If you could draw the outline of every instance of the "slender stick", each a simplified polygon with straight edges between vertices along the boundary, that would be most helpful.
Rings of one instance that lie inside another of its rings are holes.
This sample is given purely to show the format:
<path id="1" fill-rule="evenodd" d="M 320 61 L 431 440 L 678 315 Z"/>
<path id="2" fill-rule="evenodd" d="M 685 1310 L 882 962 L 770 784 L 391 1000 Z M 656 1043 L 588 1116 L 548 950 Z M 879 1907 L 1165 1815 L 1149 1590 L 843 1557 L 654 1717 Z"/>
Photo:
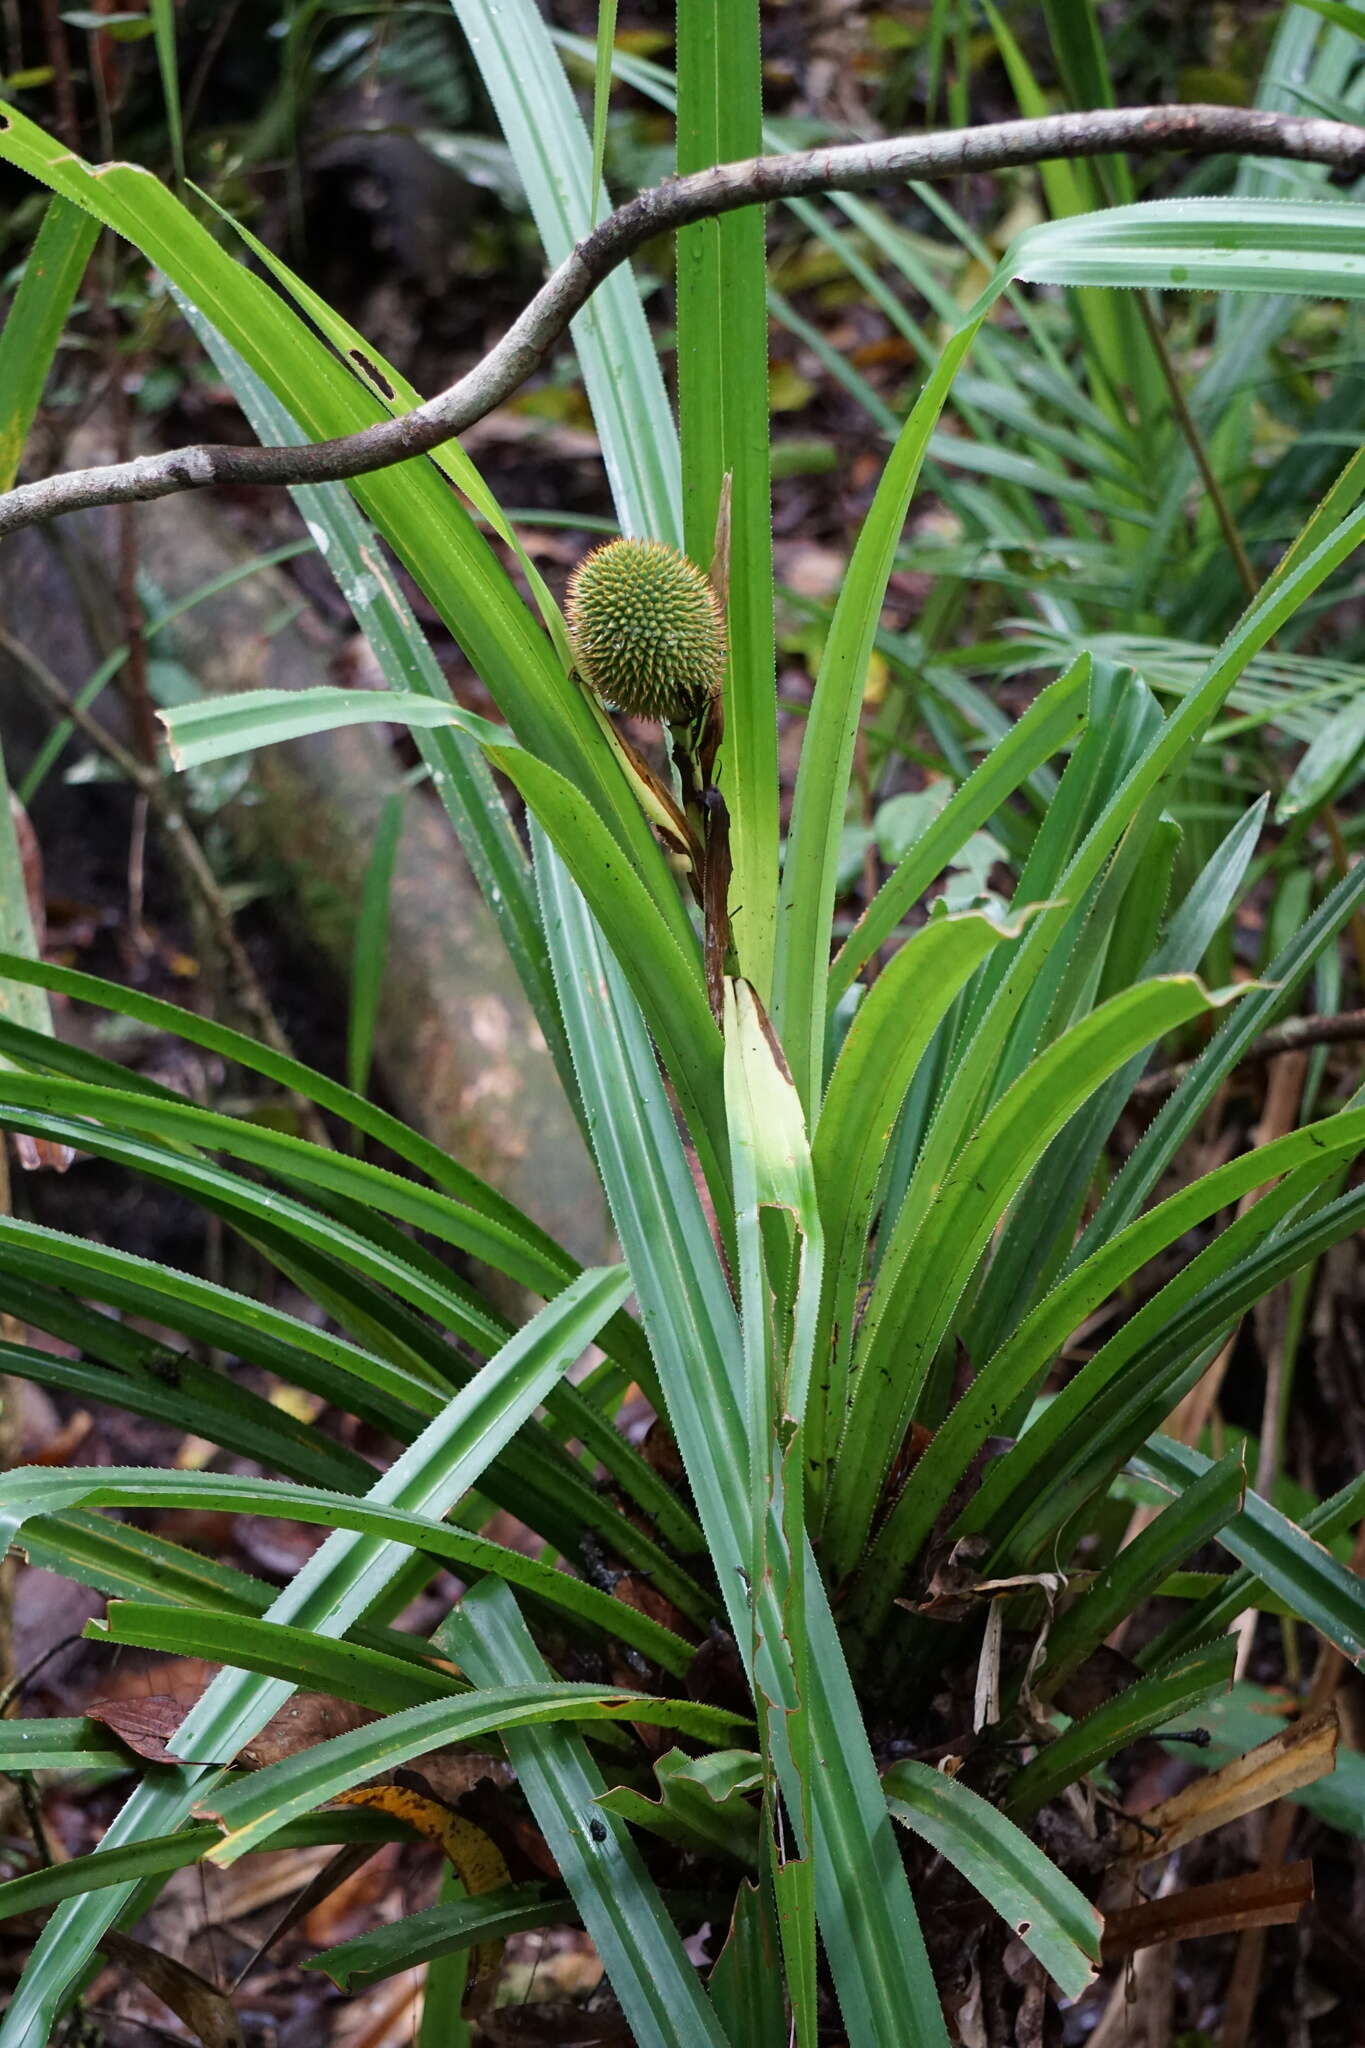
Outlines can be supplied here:
<path id="1" fill-rule="evenodd" d="M 659 234 L 740 208 L 777 200 L 1111 153 L 1251 154 L 1317 162 L 1348 172 L 1365 172 L 1365 129 L 1346 123 L 1234 107 L 1193 105 L 1088 111 L 763 157 L 718 166 L 650 189 L 618 209 L 577 245 L 483 360 L 438 397 L 404 415 L 336 440 L 299 447 L 247 448 L 201 445 L 30 483 L 0 497 L 0 537 L 71 510 L 104 504 L 146 501 L 213 484 L 294 485 L 339 480 L 375 471 L 426 452 L 464 431 L 501 404 L 538 368 L 599 284 L 641 245 Z"/>
<path id="2" fill-rule="evenodd" d="M 1365 1008 L 1331 1015 L 1315 1015 L 1293 1018 L 1283 1025 L 1269 1030 L 1251 1044 L 1239 1063 L 1239 1067 L 1266 1062 L 1286 1053 L 1324 1045 L 1365 1042 Z M 1130 1099 L 1141 1105 L 1172 1093 L 1197 1062 L 1189 1061 L 1154 1072 L 1138 1081 Z"/>

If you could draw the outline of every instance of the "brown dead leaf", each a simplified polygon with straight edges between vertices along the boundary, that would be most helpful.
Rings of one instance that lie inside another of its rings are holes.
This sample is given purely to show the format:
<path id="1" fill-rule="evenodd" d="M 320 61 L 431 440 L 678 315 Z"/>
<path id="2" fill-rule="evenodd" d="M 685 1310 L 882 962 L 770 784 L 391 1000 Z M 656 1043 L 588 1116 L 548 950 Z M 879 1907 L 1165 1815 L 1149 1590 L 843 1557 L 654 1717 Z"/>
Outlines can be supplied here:
<path id="1" fill-rule="evenodd" d="M 989 1549 L 989 1539 L 979 1536 L 968 1536 L 955 1543 L 948 1555 L 933 1571 L 923 1601 L 918 1603 L 902 1600 L 897 1602 L 924 1616 L 948 1622 L 955 1622 L 965 1617 L 975 1603 L 980 1577 L 978 1567 Z"/>
<path id="2" fill-rule="evenodd" d="M 669 1599 L 640 1574 L 623 1572 L 615 1577 L 611 1594 L 623 1604 L 668 1628 L 688 1640 L 694 1633 L 689 1623 Z"/>
<path id="3" fill-rule="evenodd" d="M 515 1956 L 504 1972 L 499 2003 L 514 2008 L 531 2001 L 537 2004 L 575 2003 L 580 2006 L 603 1985 L 604 1964 L 590 1938 L 582 1930 L 567 1928 L 547 1931 L 518 1943 Z"/>
<path id="4" fill-rule="evenodd" d="M 656 1416 L 649 1426 L 640 1446 L 642 1456 L 653 1471 L 670 1485 L 679 1486 L 683 1483 L 684 1467 L 674 1439 L 665 1420 Z M 633 1389 L 626 1395 L 628 1400 Z"/>
<path id="5" fill-rule="evenodd" d="M 326 1869 L 315 1877 L 290 1910 L 290 1925 L 298 1924 L 312 1948 L 334 1946 L 373 1922 L 377 1910 L 393 1890 L 396 1863 L 404 1845 L 356 1844 L 335 1853 Z M 287 1925 L 271 1931 L 275 1940 L 289 1930 Z"/>
<path id="6" fill-rule="evenodd" d="M 1317 1713 L 1303 1717 L 1245 1755 L 1194 1782 L 1143 1815 L 1141 1829 L 1130 1824 L 1124 1828 L 1124 1853 L 1119 1868 L 1134 1869 L 1168 1854 L 1192 1840 L 1290 1794 L 1333 1771 L 1340 1730 L 1335 1703 Z"/>
<path id="7" fill-rule="evenodd" d="M 331 1861 L 336 1851 L 331 1846 L 323 1845 L 313 1848 L 271 1852 L 250 1856 L 224 1870 L 210 1865 L 199 1866 L 205 1888 L 200 1910 L 206 1927 L 239 1921 L 288 1897 L 299 1894 Z"/>
<path id="8" fill-rule="evenodd" d="M 251 1769 L 264 1768 L 315 1744 L 379 1718 L 368 1710 L 318 1694 L 303 1693 L 295 1695 L 237 1757 L 238 1766 Z M 108 1727 L 134 1754 L 152 1763 L 174 1764 L 186 1761 L 172 1754 L 168 1745 L 195 1700 L 181 1695 L 147 1694 L 135 1697 L 95 1701 L 86 1710 L 88 1717 Z"/>
<path id="9" fill-rule="evenodd" d="M 381 1811 L 401 1821 L 423 1837 L 439 1845 L 471 1898 L 507 1885 L 510 1880 L 508 1865 L 496 1843 L 480 1828 L 451 1809 L 404 1786 L 391 1784 L 356 1788 L 339 1795 L 337 1803 Z M 501 1961 L 504 1943 L 500 1939 L 476 1944 L 471 1953 L 471 1982 L 495 1976 Z"/>
<path id="10" fill-rule="evenodd" d="M 179 1701 L 185 1709 L 198 1700 L 215 1671 L 204 1659 L 189 1655 L 166 1657 L 147 1667 L 131 1659 L 115 1661 L 109 1669 L 106 1688 L 102 1698 L 105 1702 L 166 1696 Z"/>
<path id="11" fill-rule="evenodd" d="M 263 1769 L 317 1744 L 374 1722 L 379 1716 L 361 1706 L 322 1694 L 301 1692 L 294 1695 L 251 1743 L 240 1751 L 235 1761 L 240 1768 Z"/>
<path id="12" fill-rule="evenodd" d="M 515 1774 L 504 1759 L 477 1752 L 449 1749 L 438 1752 L 429 1752 L 417 1758 L 405 1769 L 395 1774 L 395 1783 L 401 1786 L 410 1783 L 415 1791 L 452 1807 L 486 1781 L 502 1790 L 514 1782 Z"/>
<path id="13" fill-rule="evenodd" d="M 1107 1916 L 1101 1949 L 1106 1963 L 1158 1944 L 1293 1922 L 1313 1897 L 1312 1863 L 1306 1861 L 1273 1869 L 1247 1872 L 1235 1878 L 1186 1889 L 1127 1908 L 1111 1911 Z"/>
<path id="14" fill-rule="evenodd" d="M 100 1938 L 101 1951 L 131 1971 L 146 1988 L 165 2004 L 206 2048 L 246 2048 L 241 2024 L 227 1996 L 184 1964 L 111 1929 Z"/>
<path id="15" fill-rule="evenodd" d="M 86 1708 L 87 1717 L 106 1726 L 136 1755 L 147 1761 L 160 1764 L 173 1763 L 167 1745 L 187 1712 L 185 1700 L 167 1695 L 149 1695 L 141 1698 L 95 1701 Z"/>

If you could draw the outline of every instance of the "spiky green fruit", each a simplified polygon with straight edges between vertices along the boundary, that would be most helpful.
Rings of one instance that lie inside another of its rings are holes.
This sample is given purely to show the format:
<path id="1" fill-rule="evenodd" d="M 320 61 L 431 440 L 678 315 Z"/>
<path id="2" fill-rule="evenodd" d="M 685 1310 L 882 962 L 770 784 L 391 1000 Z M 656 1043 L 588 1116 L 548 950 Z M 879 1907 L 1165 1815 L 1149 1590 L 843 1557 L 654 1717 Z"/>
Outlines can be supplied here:
<path id="1" fill-rule="evenodd" d="M 692 562 L 668 544 L 621 538 L 596 549 L 575 569 L 568 591 L 568 627 L 579 671 L 601 697 L 629 713 L 673 724 L 694 718 L 720 690 L 727 656 L 721 609 L 708 579 Z"/>

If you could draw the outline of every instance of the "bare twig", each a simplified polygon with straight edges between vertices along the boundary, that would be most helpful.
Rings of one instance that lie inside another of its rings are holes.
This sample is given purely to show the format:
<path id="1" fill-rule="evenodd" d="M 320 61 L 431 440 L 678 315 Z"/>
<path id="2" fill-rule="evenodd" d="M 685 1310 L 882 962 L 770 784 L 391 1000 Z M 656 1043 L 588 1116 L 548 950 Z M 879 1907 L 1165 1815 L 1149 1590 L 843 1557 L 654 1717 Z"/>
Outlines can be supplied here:
<path id="1" fill-rule="evenodd" d="M 1239 1067 L 1264 1063 L 1285 1053 L 1325 1045 L 1365 1042 L 1365 1008 L 1326 1016 L 1315 1015 L 1295 1018 L 1255 1039 L 1239 1063 Z M 1197 1062 L 1187 1061 L 1155 1072 L 1137 1081 L 1130 1099 L 1139 1105 L 1154 1101 L 1172 1092 L 1184 1079 Z"/>
<path id="2" fill-rule="evenodd" d="M 538 368 L 600 283 L 646 241 L 660 234 L 749 205 L 818 194 L 1125 151 L 1138 155 L 1239 153 L 1317 162 L 1346 172 L 1365 172 L 1365 130 L 1350 124 L 1226 106 L 1194 105 L 1088 111 L 750 159 L 667 181 L 620 207 L 574 249 L 484 359 L 446 391 L 411 412 L 343 438 L 307 446 L 251 448 L 201 445 L 30 483 L 0 497 L 0 537 L 69 511 L 98 505 L 146 501 L 215 484 L 287 486 L 339 480 L 373 472 L 429 451 L 473 425 L 506 400 Z"/>
<path id="3" fill-rule="evenodd" d="M 1137 294 L 1139 314 L 1163 377 L 1176 422 L 1192 456 L 1247 600 L 1254 602 L 1260 583 L 1206 444 L 1184 392 L 1180 377 L 1154 312 L 1149 294 L 1144 291 Z"/>

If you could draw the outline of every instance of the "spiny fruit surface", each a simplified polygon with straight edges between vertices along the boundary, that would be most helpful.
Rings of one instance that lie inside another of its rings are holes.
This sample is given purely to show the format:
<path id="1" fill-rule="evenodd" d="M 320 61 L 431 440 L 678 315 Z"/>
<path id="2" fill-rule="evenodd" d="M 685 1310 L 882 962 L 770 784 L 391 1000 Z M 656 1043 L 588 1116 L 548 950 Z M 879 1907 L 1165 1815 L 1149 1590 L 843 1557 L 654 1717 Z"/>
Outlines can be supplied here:
<path id="1" fill-rule="evenodd" d="M 718 602 L 706 575 L 673 547 L 657 542 L 621 538 L 596 549 L 579 564 L 569 585 L 567 616 L 570 636 L 579 670 L 600 696 L 629 713 L 673 724 L 695 717 L 718 692 L 723 678 L 726 655 L 724 626 Z"/>

